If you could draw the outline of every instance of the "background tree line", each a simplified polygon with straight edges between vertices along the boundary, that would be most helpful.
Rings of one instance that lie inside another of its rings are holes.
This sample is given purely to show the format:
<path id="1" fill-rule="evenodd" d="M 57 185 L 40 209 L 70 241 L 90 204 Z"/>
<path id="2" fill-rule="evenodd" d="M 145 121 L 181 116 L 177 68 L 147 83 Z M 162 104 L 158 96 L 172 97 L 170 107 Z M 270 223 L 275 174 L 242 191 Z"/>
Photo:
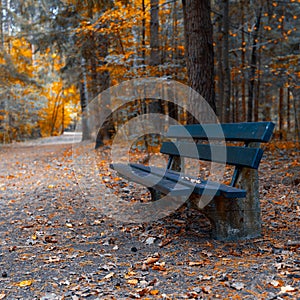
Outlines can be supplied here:
<path id="1" fill-rule="evenodd" d="M 59 134 L 72 125 L 78 110 L 84 111 L 93 98 L 108 87 L 129 79 L 150 76 L 169 78 L 190 85 L 204 97 L 216 111 L 222 122 L 271 120 L 277 122 L 277 137 L 299 139 L 300 49 L 300 35 L 299 30 L 300 0 L 273 1 L 253 0 L 184 0 L 180 1 L 156 0 L 124 0 L 120 1 L 104 0 L 63 0 L 0 0 L 0 143 L 32 137 Z M 158 103 L 147 102 L 143 111 L 163 111 L 184 122 L 189 121 L 186 112 L 168 102 Z M 129 115 L 131 109 L 141 109 L 133 106 L 124 108 L 127 112 L 114 117 L 114 121 Z M 88 124 L 83 122 L 84 137 L 89 138 Z"/>

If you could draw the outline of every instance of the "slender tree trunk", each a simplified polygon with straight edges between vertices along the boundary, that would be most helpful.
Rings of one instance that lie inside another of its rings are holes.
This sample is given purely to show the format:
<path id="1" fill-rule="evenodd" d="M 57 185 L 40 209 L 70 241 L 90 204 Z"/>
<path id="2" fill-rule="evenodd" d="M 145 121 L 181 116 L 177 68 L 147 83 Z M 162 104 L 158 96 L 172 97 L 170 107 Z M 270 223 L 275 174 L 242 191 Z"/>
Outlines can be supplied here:
<path id="1" fill-rule="evenodd" d="M 214 88 L 214 62 L 213 39 L 213 29 L 210 14 L 211 11 L 210 6 L 210 1 L 206 0 L 182 0 L 184 17 L 185 43 L 185 53 L 190 86 L 201 95 L 208 103 L 215 112 L 216 110 Z M 199 103 L 189 103 L 191 111 L 199 112 Z M 193 122 L 194 120 L 189 120 Z"/>
<path id="2" fill-rule="evenodd" d="M 280 87 L 279 92 L 279 102 L 278 109 L 279 129 L 279 139 L 282 140 L 283 136 L 283 103 L 284 91 L 283 87 Z"/>
<path id="3" fill-rule="evenodd" d="M 260 75 L 261 61 L 260 55 L 258 53 L 258 69 L 256 91 L 254 101 L 254 121 L 257 122 L 258 122 L 259 116 L 259 111 L 260 87 L 261 77 Z"/>
<path id="4" fill-rule="evenodd" d="M 218 87 L 217 108 L 217 112 L 221 122 L 224 122 L 223 118 L 224 112 L 223 114 L 224 106 L 224 79 L 223 58 L 223 45 L 222 47 L 223 42 L 222 23 L 222 19 L 219 19 L 218 23 L 217 44 L 216 50 L 217 60 L 217 71 L 218 83 L 217 87 Z"/>
<path id="5" fill-rule="evenodd" d="M 178 51 L 178 36 L 177 17 L 178 19 L 177 10 L 177 2 L 175 1 L 172 6 L 172 44 L 174 51 L 172 51 L 172 59 L 175 64 L 177 64 L 178 56 L 179 58 Z M 173 101 L 169 101 L 167 102 L 168 110 L 168 115 L 173 119 L 179 121 L 179 118 L 178 107 Z M 174 94 L 176 91 L 169 88 L 167 90 L 167 99 L 174 99 L 175 95 Z M 176 72 L 174 75 L 174 79 L 176 79 Z"/>
<path id="6" fill-rule="evenodd" d="M 257 68 L 257 53 L 256 55 L 257 48 L 257 44 L 258 34 L 260 26 L 261 14 L 262 9 L 260 8 L 259 14 L 258 14 L 256 22 L 254 29 L 253 39 L 252 46 L 251 63 L 250 72 L 249 89 L 248 102 L 247 121 L 251 122 L 253 118 L 253 105 L 254 95 L 255 79 Z"/>
<path id="7" fill-rule="evenodd" d="M 239 90 L 238 86 L 239 87 L 237 82 L 235 82 L 235 118 L 234 122 L 238 122 L 242 121 L 240 120 L 239 109 Z"/>
<path id="8" fill-rule="evenodd" d="M 146 59 L 146 26 L 146 22 L 145 11 L 146 13 L 145 4 L 145 0 L 142 0 L 142 59 L 143 69 L 145 69 Z"/>
<path id="9" fill-rule="evenodd" d="M 290 88 L 293 96 L 293 107 L 294 113 L 295 131 L 295 136 L 298 141 L 300 141 L 300 107 L 299 103 L 300 95 L 300 89 L 293 86 L 293 87 Z"/>
<path id="10" fill-rule="evenodd" d="M 62 119 L 61 130 L 61 134 L 64 134 L 65 128 L 65 107 L 64 98 L 62 98 Z"/>
<path id="11" fill-rule="evenodd" d="M 242 121 L 245 121 L 246 119 L 246 89 L 245 70 L 245 55 L 246 51 L 245 44 L 246 46 L 245 38 L 244 25 L 242 28 L 241 38 L 242 37 L 241 46 L 242 50 L 241 53 L 241 63 L 242 75 L 241 86 L 241 90 L 242 96 L 241 94 L 242 100 Z M 244 24 L 244 6 L 242 2 L 241 4 L 241 15 L 242 17 L 241 24 L 245 25 Z"/>
<path id="12" fill-rule="evenodd" d="M 81 68 L 83 76 L 83 77 L 80 84 L 80 99 L 82 115 L 82 140 L 89 140 L 91 137 L 88 115 L 88 107 L 89 97 L 87 84 L 86 63 L 84 58 L 82 58 L 81 61 Z"/>
<path id="13" fill-rule="evenodd" d="M 290 89 L 288 86 L 287 91 L 287 132 L 289 133 L 291 129 L 291 125 L 290 110 L 291 103 L 290 102 Z"/>
<path id="14" fill-rule="evenodd" d="M 150 6 L 151 10 L 150 15 L 150 65 L 155 66 L 160 64 L 160 52 L 159 45 L 160 47 L 159 38 L 159 0 L 150 0 Z"/>
<path id="15" fill-rule="evenodd" d="M 231 74 L 229 62 L 229 1 L 227 0 L 223 0 L 223 24 L 224 34 L 223 38 L 224 60 L 224 108 L 223 112 L 224 114 L 223 119 L 226 123 L 230 122 L 231 118 L 230 110 L 231 102 Z"/>

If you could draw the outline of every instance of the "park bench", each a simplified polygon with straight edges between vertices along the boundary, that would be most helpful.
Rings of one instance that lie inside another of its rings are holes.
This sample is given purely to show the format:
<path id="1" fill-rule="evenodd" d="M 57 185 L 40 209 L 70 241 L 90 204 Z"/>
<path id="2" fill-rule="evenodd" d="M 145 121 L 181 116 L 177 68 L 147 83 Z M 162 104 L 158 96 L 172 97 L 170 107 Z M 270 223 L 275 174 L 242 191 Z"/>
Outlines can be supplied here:
<path id="1" fill-rule="evenodd" d="M 197 206 L 211 221 L 212 229 L 212 237 L 221 240 L 236 240 L 256 237 L 261 234 L 261 226 L 260 207 L 258 187 L 258 169 L 263 153 L 260 143 L 267 143 L 271 138 L 274 127 L 273 122 L 252 122 L 248 123 L 208 124 L 187 125 L 183 126 L 179 125 L 170 126 L 166 136 L 169 140 L 162 143 L 160 152 L 170 156 L 166 168 L 162 168 L 133 163 L 128 164 L 116 163 L 111 164 L 111 168 L 115 170 L 122 176 L 130 181 L 146 186 L 149 190 L 154 201 L 165 195 L 169 195 L 175 199 L 188 195 L 189 200 Z M 202 179 L 197 176 L 192 176 L 184 172 L 184 162 L 183 157 L 233 166 L 232 177 L 230 183 L 221 183 Z M 206 204 L 205 199 L 212 197 Z"/>

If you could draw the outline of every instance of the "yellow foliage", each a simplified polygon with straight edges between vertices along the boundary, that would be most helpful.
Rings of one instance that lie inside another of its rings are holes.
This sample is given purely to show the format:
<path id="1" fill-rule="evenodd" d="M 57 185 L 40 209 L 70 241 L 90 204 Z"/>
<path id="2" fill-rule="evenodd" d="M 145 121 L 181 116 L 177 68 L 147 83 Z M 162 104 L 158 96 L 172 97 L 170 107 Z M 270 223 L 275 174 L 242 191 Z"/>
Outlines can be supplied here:
<path id="1" fill-rule="evenodd" d="M 63 82 L 60 80 L 49 84 L 48 88 L 44 91 L 43 95 L 47 100 L 47 105 L 40 113 L 40 117 L 39 124 L 41 131 L 42 136 L 57 135 L 61 133 L 63 129 L 67 128 L 70 124 L 74 118 L 74 116 L 77 112 L 77 104 L 80 100 L 79 99 L 79 94 L 74 86 L 66 87 L 65 89 Z"/>

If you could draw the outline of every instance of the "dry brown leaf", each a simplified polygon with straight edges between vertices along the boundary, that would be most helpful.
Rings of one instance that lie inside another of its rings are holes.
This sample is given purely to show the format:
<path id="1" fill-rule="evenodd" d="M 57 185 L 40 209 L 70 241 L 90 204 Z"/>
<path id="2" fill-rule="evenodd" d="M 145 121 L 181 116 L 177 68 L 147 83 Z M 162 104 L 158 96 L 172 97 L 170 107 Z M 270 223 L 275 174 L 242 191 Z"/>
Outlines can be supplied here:
<path id="1" fill-rule="evenodd" d="M 125 273 L 125 277 L 124 275 L 125 279 L 127 279 L 131 277 L 136 276 L 136 272 L 130 271 L 126 274 Z"/>
<path id="2" fill-rule="evenodd" d="M 145 262 L 145 264 L 149 264 L 147 265 L 152 264 L 158 261 L 159 259 L 159 257 L 151 257 L 147 258 L 147 260 Z"/>
<path id="3" fill-rule="evenodd" d="M 50 236 L 45 236 L 44 240 L 45 238 L 45 242 L 50 243 L 57 243 L 58 242 L 54 237 Z"/>
<path id="4" fill-rule="evenodd" d="M 129 279 L 131 280 L 127 280 L 127 283 L 131 285 L 136 285 L 138 283 L 138 279 Z"/>
<path id="5" fill-rule="evenodd" d="M 280 282 L 276 280 L 272 280 L 269 282 L 273 287 L 277 287 L 280 286 Z"/>
<path id="6" fill-rule="evenodd" d="M 162 271 L 166 271 L 166 269 L 164 265 L 154 265 L 152 268 L 152 270 Z"/>
<path id="7" fill-rule="evenodd" d="M 5 298 L 6 296 L 7 295 L 3 293 L 1 294 L 0 295 L 0 300 Z"/>
<path id="8" fill-rule="evenodd" d="M 172 239 L 171 238 L 167 238 L 163 240 L 159 243 L 159 247 L 161 248 L 167 245 L 172 242 Z"/>
<path id="9" fill-rule="evenodd" d="M 203 265 L 203 262 L 201 261 L 197 261 L 195 262 L 189 262 L 189 266 L 199 266 Z"/>

